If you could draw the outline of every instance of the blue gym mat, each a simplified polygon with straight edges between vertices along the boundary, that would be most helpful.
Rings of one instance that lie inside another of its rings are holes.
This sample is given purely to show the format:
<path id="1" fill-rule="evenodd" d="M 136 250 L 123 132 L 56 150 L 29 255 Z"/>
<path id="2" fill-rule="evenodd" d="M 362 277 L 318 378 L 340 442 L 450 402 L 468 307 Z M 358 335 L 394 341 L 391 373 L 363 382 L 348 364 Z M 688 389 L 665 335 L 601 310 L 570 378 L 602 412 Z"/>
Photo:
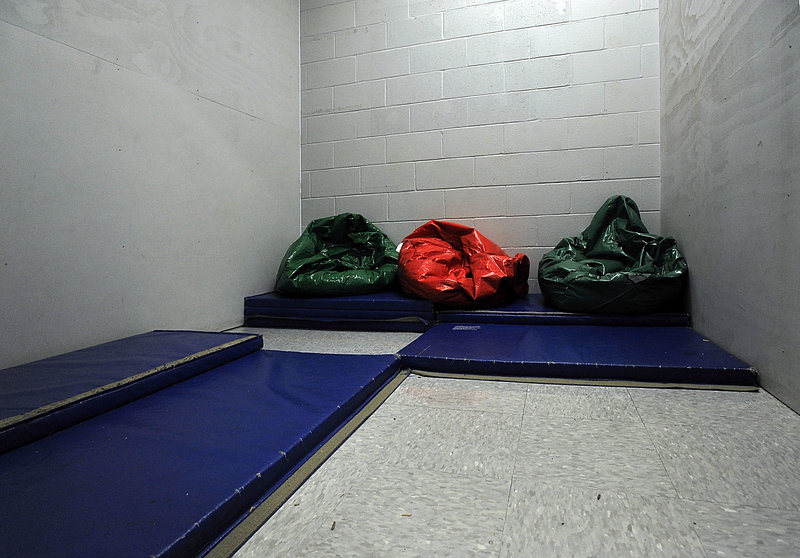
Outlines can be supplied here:
<path id="1" fill-rule="evenodd" d="M 175 331 L 154 331 L 18 366 L 0 371 L 0 454 L 14 448 L 190 377 L 260 349 L 263 343 L 260 335 Z"/>
<path id="2" fill-rule="evenodd" d="M 405 297 L 398 291 L 386 291 L 372 294 L 332 297 L 299 298 L 283 296 L 275 293 L 266 293 L 245 298 L 244 303 L 245 325 L 252 327 L 270 327 L 359 330 L 396 331 L 423 332 L 434 323 L 434 307 L 431 302 Z"/>
<path id="3" fill-rule="evenodd" d="M 564 312 L 547 306 L 541 294 L 530 294 L 525 297 L 517 299 L 505 305 L 491 308 L 469 310 L 437 308 L 436 315 L 438 323 L 480 323 L 546 325 L 610 325 L 633 326 L 690 326 L 688 313 L 677 312 L 673 313 L 617 315 L 595 314 L 581 314 Z"/>
<path id="4" fill-rule="evenodd" d="M 755 386 L 755 372 L 750 366 L 724 351 L 689 328 L 675 327 L 578 326 L 570 325 L 547 326 L 539 325 L 532 326 L 496 324 L 438 324 L 399 352 L 404 366 L 432 372 L 551 378 L 578 380 L 613 380 L 629 382 L 747 386 Z"/>
<path id="5" fill-rule="evenodd" d="M 253 508 L 396 374 L 399 364 L 394 355 L 327 355 L 270 351 L 257 351 L 21 447 L 0 455 L 0 545 L 8 556 L 68 556 L 97 557 L 196 556 Z"/>

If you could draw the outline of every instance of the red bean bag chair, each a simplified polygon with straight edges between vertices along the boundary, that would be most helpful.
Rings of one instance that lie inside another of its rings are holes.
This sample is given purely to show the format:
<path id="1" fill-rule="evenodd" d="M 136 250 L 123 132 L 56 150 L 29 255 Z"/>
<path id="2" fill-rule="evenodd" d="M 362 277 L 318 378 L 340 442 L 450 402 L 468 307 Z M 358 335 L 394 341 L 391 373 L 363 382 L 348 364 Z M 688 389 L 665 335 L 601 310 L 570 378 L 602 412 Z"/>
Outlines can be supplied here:
<path id="1" fill-rule="evenodd" d="M 530 262 L 527 256 L 520 254 L 511 257 L 498 246 L 473 228 L 449 222 L 432 220 L 418 228 L 404 239 L 399 254 L 398 278 L 402 291 L 407 294 L 452 307 L 483 307 L 503 303 L 527 294 Z"/>

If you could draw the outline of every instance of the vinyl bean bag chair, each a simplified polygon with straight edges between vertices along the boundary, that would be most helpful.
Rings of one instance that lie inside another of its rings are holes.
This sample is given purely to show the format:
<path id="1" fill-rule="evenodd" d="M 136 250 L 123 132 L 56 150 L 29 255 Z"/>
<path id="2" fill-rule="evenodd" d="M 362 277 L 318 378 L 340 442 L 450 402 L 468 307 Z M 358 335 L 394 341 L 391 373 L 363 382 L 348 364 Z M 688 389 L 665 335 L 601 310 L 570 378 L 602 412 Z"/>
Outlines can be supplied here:
<path id="1" fill-rule="evenodd" d="M 397 256 L 395 244 L 377 227 L 361 215 L 352 213 L 343 213 L 339 215 L 313 220 L 301 235 L 288 249 L 279 267 L 275 291 L 282 295 L 312 297 L 366 294 L 396 288 Z"/>
<path id="2" fill-rule="evenodd" d="M 399 268 L 398 273 L 401 290 L 406 294 L 451 307 L 484 307 L 506 302 L 516 297 L 525 296 L 528 291 L 528 277 L 530 264 L 527 256 L 521 254 L 511 257 L 498 246 L 473 228 L 449 222 L 433 220 L 419 227 L 404 239 L 399 254 Z"/>
<path id="3" fill-rule="evenodd" d="M 641 219 L 637 205 L 632 199 L 622 196 L 613 196 L 606 201 L 580 236 L 565 238 L 541 259 L 538 269 L 538 282 L 546 304 L 568 312 L 632 314 L 676 310 L 680 306 L 688 272 L 686 261 L 678 250 L 676 239 L 650 234 Z"/>

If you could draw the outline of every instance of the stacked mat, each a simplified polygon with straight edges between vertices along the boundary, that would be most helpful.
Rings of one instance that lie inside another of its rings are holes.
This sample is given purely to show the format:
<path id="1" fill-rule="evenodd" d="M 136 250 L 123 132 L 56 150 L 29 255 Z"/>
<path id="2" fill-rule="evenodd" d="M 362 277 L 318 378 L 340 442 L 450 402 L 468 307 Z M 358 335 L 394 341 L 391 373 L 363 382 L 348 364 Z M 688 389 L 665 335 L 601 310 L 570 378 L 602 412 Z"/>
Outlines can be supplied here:
<path id="1" fill-rule="evenodd" d="M 27 422 L 51 419 L 46 436 L 39 431 L 24 441 L 22 434 L 7 435 L 0 461 L 0 516 L 0 546 L 8 556 L 194 556 L 204 552 L 269 494 L 359 410 L 397 372 L 399 364 L 394 355 L 327 355 L 260 350 L 261 336 L 185 332 L 154 332 L 0 372 L 3 387 L 13 386 L 15 394 L 3 392 L 2 407 L 5 433 L 21 429 Z M 158 378 L 163 386 L 153 391 L 153 378 Z"/>

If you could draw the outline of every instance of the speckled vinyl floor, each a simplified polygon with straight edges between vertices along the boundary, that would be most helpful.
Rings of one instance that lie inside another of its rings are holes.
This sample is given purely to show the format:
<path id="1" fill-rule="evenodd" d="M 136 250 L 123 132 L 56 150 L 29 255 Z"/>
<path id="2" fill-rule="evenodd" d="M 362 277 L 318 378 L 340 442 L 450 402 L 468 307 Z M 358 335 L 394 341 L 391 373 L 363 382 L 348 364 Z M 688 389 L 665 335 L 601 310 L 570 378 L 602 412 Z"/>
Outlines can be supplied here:
<path id="1" fill-rule="evenodd" d="M 236 557 L 271 556 L 427 556 L 534 557 L 545 556 L 711 556 L 796 557 L 800 553 L 800 417 L 766 392 L 736 392 L 564 386 L 420 377 L 412 374 L 237 553 Z M 251 330 L 265 333 L 266 348 L 331 352 L 394 353 L 417 334 Z"/>

